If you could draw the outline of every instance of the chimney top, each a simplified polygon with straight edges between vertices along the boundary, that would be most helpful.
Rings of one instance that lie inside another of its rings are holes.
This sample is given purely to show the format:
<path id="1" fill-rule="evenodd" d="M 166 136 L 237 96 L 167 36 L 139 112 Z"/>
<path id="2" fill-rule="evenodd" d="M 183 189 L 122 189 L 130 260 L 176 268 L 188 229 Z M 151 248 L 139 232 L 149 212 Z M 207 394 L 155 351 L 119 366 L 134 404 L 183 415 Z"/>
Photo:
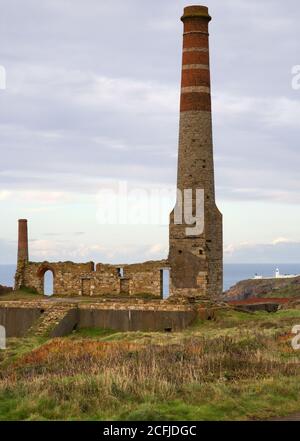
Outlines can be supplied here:
<path id="1" fill-rule="evenodd" d="M 189 6 L 184 8 L 184 14 L 181 18 L 182 21 L 189 18 L 205 18 L 209 21 L 211 20 L 211 16 L 209 14 L 208 8 L 209 7 L 197 5 L 199 6 Z"/>
<path id="2" fill-rule="evenodd" d="M 20 219 L 17 221 L 22 222 L 27 222 L 27 219 Z"/>

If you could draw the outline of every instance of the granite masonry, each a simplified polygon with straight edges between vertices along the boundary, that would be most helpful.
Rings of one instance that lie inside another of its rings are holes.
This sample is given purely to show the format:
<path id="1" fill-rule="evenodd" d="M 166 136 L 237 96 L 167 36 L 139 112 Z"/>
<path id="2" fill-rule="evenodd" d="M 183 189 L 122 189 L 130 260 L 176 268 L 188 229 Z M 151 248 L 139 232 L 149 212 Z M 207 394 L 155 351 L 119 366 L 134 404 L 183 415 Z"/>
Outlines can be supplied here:
<path id="1" fill-rule="evenodd" d="M 163 286 L 162 274 L 164 269 L 167 265 L 167 261 L 146 262 L 142 264 L 122 265 L 94 264 L 93 262 L 85 263 L 61 262 L 26 262 L 22 261 L 18 263 L 15 290 L 24 287 L 35 290 L 39 294 L 44 294 L 44 276 L 47 271 L 51 271 L 53 275 L 53 293 L 57 295 L 68 296 L 108 296 L 112 295 L 119 296 L 131 296 L 146 295 L 161 298 L 163 294 L 162 290 Z"/>

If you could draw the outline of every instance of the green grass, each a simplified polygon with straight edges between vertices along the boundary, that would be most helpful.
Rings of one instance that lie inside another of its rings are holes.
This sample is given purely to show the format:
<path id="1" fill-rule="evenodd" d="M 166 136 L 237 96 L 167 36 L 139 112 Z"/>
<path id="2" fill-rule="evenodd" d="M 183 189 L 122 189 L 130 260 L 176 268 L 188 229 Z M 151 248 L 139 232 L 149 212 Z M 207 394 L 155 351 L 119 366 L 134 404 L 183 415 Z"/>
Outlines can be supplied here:
<path id="1" fill-rule="evenodd" d="M 9 292 L 0 296 L 0 301 L 6 301 L 25 300 L 38 300 L 43 299 L 46 297 L 29 290 L 19 290 L 17 291 Z"/>
<path id="2" fill-rule="evenodd" d="M 81 329 L 64 338 L 48 340 L 39 338 L 9 339 L 7 350 L 0 352 L 0 420 L 142 420 L 149 421 L 170 420 L 242 420 L 265 419 L 300 412 L 300 352 L 292 350 L 290 333 L 293 325 L 300 324 L 300 310 L 282 310 L 275 314 L 260 312 L 249 314 L 229 309 L 218 312 L 215 321 L 198 321 L 185 331 L 172 333 L 146 332 L 121 332 L 99 329 Z"/>
<path id="3" fill-rule="evenodd" d="M 279 416 L 299 411 L 300 401 L 299 397 L 300 391 L 299 381 L 300 377 L 290 379 L 283 378 L 276 380 L 270 380 L 262 382 L 241 383 L 238 386 L 219 382 L 213 385 L 206 385 L 200 389 L 197 385 L 192 385 L 183 391 L 184 400 L 180 399 L 163 403 L 149 403 L 143 404 L 135 410 L 127 412 L 123 412 L 120 416 L 121 419 L 132 420 L 159 420 L 176 421 L 180 420 L 199 421 L 216 421 L 237 420 L 260 419 L 267 419 L 273 416 Z M 287 381 L 287 387 L 281 386 Z"/>
<path id="4" fill-rule="evenodd" d="M 77 338 L 79 337 L 91 339 L 101 339 L 113 336 L 118 332 L 113 330 L 108 329 L 94 328 L 83 328 L 75 332 L 73 332 L 73 338 Z M 69 338 L 71 337 L 66 337 Z"/>
<path id="5" fill-rule="evenodd" d="M 295 284 L 291 284 L 290 286 L 280 287 L 275 288 L 269 292 L 265 294 L 261 294 L 257 295 L 257 297 L 264 298 L 264 297 L 269 298 L 291 298 L 300 299 L 300 286 Z"/>
<path id="6" fill-rule="evenodd" d="M 31 388 L 22 385 L 0 392 L 0 420 L 91 420 L 166 421 L 192 420 L 214 421 L 267 419 L 278 416 L 283 416 L 299 411 L 300 405 L 300 376 L 291 378 L 281 377 L 259 381 L 246 381 L 232 384 L 219 381 L 212 384 L 191 384 L 183 387 L 177 397 L 165 400 L 161 397 L 156 397 L 150 394 L 141 398 L 129 393 L 122 393 L 122 389 L 115 388 L 110 395 L 102 394 L 101 385 L 103 380 L 96 378 L 81 383 L 77 377 L 53 380 L 44 387 L 40 384 L 38 390 L 32 391 L 39 386 L 35 382 Z"/>
<path id="7" fill-rule="evenodd" d="M 108 294 L 103 295 L 99 296 L 84 296 L 80 297 L 80 303 L 91 303 L 103 300 L 104 299 L 113 301 L 117 301 L 121 299 L 134 301 L 135 300 L 149 300 L 147 301 L 156 300 L 162 300 L 158 297 L 147 293 L 141 293 L 134 296 L 124 296 L 113 294 Z M 0 301 L 30 300 L 44 300 L 48 298 L 47 296 L 38 293 L 32 289 L 23 287 L 19 290 L 15 291 L 11 291 L 0 295 Z M 62 298 L 73 299 L 78 300 L 79 299 L 77 294 L 65 296 L 57 295 L 50 296 L 54 299 L 57 298 Z"/>
<path id="8" fill-rule="evenodd" d="M 0 368 L 4 368 L 10 365 L 19 358 L 30 352 L 38 347 L 44 343 L 45 343 L 46 339 L 42 337 L 32 337 L 28 338 L 8 338 L 7 350 L 0 350 Z"/>

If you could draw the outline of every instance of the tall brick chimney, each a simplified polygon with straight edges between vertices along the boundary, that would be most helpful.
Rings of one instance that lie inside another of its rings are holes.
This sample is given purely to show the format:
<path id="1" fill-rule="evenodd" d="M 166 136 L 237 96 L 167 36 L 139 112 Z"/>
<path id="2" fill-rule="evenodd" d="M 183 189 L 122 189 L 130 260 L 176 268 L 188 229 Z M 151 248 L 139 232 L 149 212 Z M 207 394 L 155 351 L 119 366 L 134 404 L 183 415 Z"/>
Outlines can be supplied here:
<path id="1" fill-rule="evenodd" d="M 169 259 L 171 266 L 171 293 L 176 295 L 190 295 L 204 297 L 218 297 L 222 292 L 223 277 L 222 258 L 223 249 L 222 244 L 222 216 L 216 205 L 215 198 L 211 105 L 211 88 L 209 58 L 209 34 L 208 29 L 211 18 L 206 6 L 189 6 L 184 9 L 184 14 L 181 19 L 184 24 L 181 94 L 177 186 L 183 195 L 184 190 L 192 189 L 193 200 L 186 204 L 192 206 L 194 216 L 196 209 L 196 190 L 204 190 L 204 227 L 200 234 L 187 235 L 187 223 L 178 224 L 174 219 L 174 209 L 170 216 Z M 177 208 L 179 202 L 177 197 Z"/>
<path id="2" fill-rule="evenodd" d="M 18 263 L 27 263 L 29 258 L 28 251 L 28 237 L 27 220 L 25 219 L 20 219 L 18 222 Z"/>

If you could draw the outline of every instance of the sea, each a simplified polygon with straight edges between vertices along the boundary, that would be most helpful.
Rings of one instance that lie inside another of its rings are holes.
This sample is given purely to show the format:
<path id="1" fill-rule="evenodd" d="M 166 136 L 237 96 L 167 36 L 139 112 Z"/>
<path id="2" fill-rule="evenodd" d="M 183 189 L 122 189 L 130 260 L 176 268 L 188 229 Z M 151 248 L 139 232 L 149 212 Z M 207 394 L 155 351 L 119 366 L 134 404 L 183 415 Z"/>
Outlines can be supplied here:
<path id="1" fill-rule="evenodd" d="M 300 264 L 263 264 L 259 263 L 257 264 L 253 263 L 237 264 L 231 263 L 233 264 L 224 264 L 224 291 L 228 289 L 239 281 L 253 278 L 255 274 L 272 277 L 275 274 L 276 268 L 279 268 L 281 274 L 300 274 Z M 16 267 L 15 265 L 0 265 L 0 285 L 13 286 Z"/>

